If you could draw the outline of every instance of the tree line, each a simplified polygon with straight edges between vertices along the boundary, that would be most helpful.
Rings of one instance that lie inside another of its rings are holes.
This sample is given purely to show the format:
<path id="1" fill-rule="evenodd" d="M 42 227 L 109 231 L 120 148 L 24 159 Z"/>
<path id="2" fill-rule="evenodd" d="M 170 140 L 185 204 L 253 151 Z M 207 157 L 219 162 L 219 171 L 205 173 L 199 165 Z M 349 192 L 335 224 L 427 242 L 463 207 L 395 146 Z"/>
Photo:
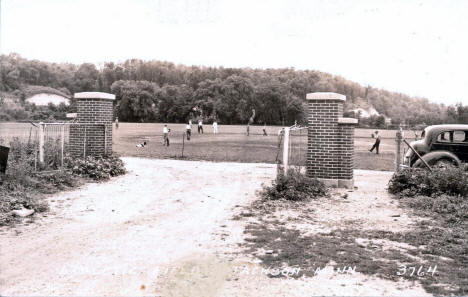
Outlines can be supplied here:
<path id="1" fill-rule="evenodd" d="M 69 96 L 76 92 L 95 91 L 109 92 L 116 94 L 115 113 L 121 121 L 140 122 L 185 122 L 190 118 L 202 117 L 208 120 L 216 119 L 223 124 L 242 124 L 247 122 L 252 112 L 252 108 L 256 110 L 255 124 L 266 123 L 270 125 L 290 125 L 296 121 L 300 123 L 305 121 L 307 111 L 305 97 L 308 92 L 334 92 L 346 95 L 345 110 L 349 116 L 360 117 L 348 111 L 363 105 L 372 106 L 380 113 L 391 119 L 393 124 L 406 123 L 410 125 L 468 122 L 468 108 L 461 104 L 449 106 L 429 102 L 426 98 L 412 97 L 400 93 L 364 86 L 337 76 L 313 70 L 296 70 L 292 68 L 270 69 L 232 68 L 176 65 L 170 62 L 133 59 L 118 63 L 106 62 L 99 66 L 89 63 L 80 64 L 54 63 L 26 59 L 17 54 L 1 55 L 1 86 L 3 93 L 17 98 L 23 102 L 31 86 L 49 87 Z M 382 118 L 361 119 L 363 123 L 370 125 L 381 125 Z M 23 103 L 24 110 L 29 113 L 33 107 Z M 64 112 L 61 106 L 59 112 Z"/>

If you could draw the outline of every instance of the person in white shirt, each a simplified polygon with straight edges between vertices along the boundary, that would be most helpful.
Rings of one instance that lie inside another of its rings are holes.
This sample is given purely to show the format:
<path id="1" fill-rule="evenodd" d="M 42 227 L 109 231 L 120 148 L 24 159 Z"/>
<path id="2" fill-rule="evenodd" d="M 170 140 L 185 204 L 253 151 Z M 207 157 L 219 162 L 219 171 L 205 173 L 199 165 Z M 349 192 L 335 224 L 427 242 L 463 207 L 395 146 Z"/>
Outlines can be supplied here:
<path id="1" fill-rule="evenodd" d="M 216 120 L 213 122 L 213 132 L 214 134 L 218 134 L 218 124 Z"/>
<path id="2" fill-rule="evenodd" d="M 191 133 L 191 123 L 189 122 L 186 126 L 186 136 L 188 141 L 190 141 Z"/>
<path id="3" fill-rule="evenodd" d="M 402 124 L 400 124 L 399 127 L 399 132 L 401 136 L 401 138 L 404 138 L 404 133 Z"/>
<path id="4" fill-rule="evenodd" d="M 168 134 L 170 131 L 170 130 L 167 126 L 167 124 L 165 124 L 163 128 L 163 145 L 168 146 L 170 145 L 169 141 L 169 137 Z"/>
<path id="5" fill-rule="evenodd" d="M 198 122 L 198 134 L 200 134 L 200 131 L 203 135 L 203 122 L 201 118 Z"/>
<path id="6" fill-rule="evenodd" d="M 372 148 L 368 151 L 373 152 L 374 149 L 376 149 L 376 154 L 379 154 L 379 147 L 381 139 L 380 135 L 379 135 L 378 131 L 375 131 L 375 140 L 376 138 L 374 145 L 373 144 Z"/>

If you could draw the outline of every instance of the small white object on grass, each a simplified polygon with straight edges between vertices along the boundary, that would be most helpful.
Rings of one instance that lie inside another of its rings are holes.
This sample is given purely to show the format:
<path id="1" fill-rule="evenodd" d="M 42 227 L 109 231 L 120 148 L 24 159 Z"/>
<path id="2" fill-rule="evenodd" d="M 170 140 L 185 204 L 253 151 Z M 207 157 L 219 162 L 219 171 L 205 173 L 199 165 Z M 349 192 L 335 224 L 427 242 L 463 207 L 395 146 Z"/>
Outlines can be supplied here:
<path id="1" fill-rule="evenodd" d="M 148 144 L 147 143 L 145 140 L 143 143 L 140 143 L 135 146 L 137 147 L 144 147 Z"/>
<path id="2" fill-rule="evenodd" d="M 26 217 L 33 214 L 35 212 L 34 209 L 30 209 L 22 208 L 24 209 L 17 210 L 13 210 L 12 213 L 17 216 L 22 217 Z"/>

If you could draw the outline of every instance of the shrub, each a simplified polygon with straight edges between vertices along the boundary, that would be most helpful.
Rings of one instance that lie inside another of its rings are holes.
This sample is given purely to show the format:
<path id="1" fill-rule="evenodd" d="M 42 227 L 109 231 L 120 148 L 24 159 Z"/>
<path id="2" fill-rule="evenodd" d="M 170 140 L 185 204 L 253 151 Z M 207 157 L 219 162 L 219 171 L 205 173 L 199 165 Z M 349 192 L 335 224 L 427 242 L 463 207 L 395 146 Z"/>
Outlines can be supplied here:
<path id="1" fill-rule="evenodd" d="M 271 186 L 263 186 L 263 190 L 259 193 L 262 199 L 271 200 L 285 199 L 286 200 L 299 201 L 326 195 L 327 189 L 323 183 L 316 179 L 310 178 L 303 174 L 299 170 L 289 169 L 286 176 L 283 172 L 278 173 L 277 177 L 273 182 Z"/>
<path id="2" fill-rule="evenodd" d="M 47 170 L 55 170 L 59 169 L 62 165 L 62 150 L 61 146 L 60 139 L 56 138 L 58 139 L 52 139 L 45 141 L 44 148 L 44 163 L 39 165 L 44 169 Z"/>
<path id="3" fill-rule="evenodd" d="M 14 138 L 10 143 L 10 149 L 7 166 L 6 174 L 3 179 L 6 183 L 4 186 L 11 188 L 15 188 L 20 186 L 25 187 L 36 184 L 32 177 L 34 171 L 35 155 L 35 149 L 33 144 L 29 143 L 21 142 L 18 138 Z"/>
<path id="4" fill-rule="evenodd" d="M 449 168 L 445 169 L 441 168 L 434 168 L 432 172 L 424 169 L 408 168 L 394 174 L 389 182 L 388 189 L 390 193 L 402 196 L 412 197 L 417 195 L 432 196 L 442 195 L 440 194 L 468 196 L 468 177 L 463 168 Z"/>
<path id="5" fill-rule="evenodd" d="M 105 180 L 111 178 L 109 177 L 125 174 L 126 171 L 123 163 L 121 159 L 115 156 L 97 157 L 89 156 L 84 159 L 76 159 L 68 158 L 67 162 L 67 166 L 71 169 L 73 173 L 81 176 L 90 178 L 96 180 Z"/>

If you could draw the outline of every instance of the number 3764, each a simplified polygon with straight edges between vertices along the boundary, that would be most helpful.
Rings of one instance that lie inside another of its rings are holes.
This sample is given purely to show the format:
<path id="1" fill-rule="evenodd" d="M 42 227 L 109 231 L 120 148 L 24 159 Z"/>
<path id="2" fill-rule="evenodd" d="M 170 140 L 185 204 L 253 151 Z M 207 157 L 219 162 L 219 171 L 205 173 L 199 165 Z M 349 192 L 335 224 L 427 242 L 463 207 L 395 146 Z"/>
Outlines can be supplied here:
<path id="1" fill-rule="evenodd" d="M 421 277 L 427 275 L 435 276 L 434 275 L 437 270 L 437 265 L 433 266 L 429 266 L 426 270 L 424 266 L 420 266 L 418 267 L 416 266 L 408 267 L 405 265 L 400 265 L 396 274 L 400 276 L 406 275 L 409 276 L 416 276 Z"/>

